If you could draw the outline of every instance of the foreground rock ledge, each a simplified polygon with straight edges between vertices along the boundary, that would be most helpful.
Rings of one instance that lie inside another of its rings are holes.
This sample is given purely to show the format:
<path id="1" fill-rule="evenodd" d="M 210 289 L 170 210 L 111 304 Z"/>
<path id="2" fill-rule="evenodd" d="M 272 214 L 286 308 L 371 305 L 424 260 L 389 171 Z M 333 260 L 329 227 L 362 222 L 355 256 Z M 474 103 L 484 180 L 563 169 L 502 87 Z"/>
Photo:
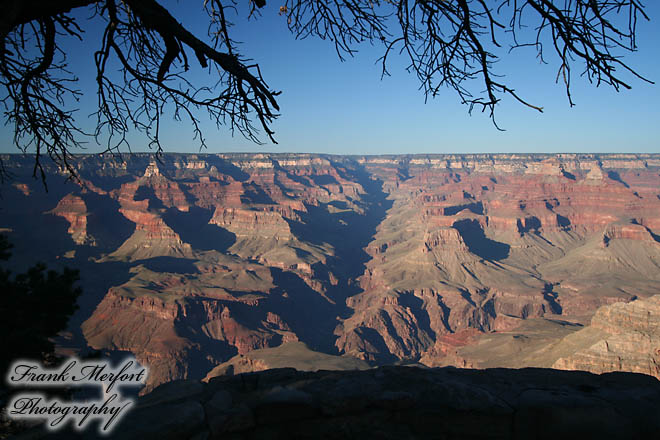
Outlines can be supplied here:
<path id="1" fill-rule="evenodd" d="M 335 371 L 301 372 L 291 369 L 278 369 L 212 379 L 208 384 L 192 381 L 176 381 L 163 385 L 139 399 L 136 407 L 123 419 L 110 438 L 133 439 L 275 439 L 279 438 L 324 439 L 362 438 L 385 439 L 429 438 L 448 439 L 517 439 L 618 438 L 623 439 L 656 438 L 660 432 L 660 381 L 652 377 L 631 373 L 608 373 L 599 375 L 583 372 L 531 368 L 474 370 L 450 368 L 383 367 L 364 371 Z"/>
<path id="2" fill-rule="evenodd" d="M 113 434 L 115 438 L 202 439 L 228 439 L 301 438 L 309 439 L 378 438 L 404 439 L 408 438 L 477 439 L 656 438 L 660 430 L 660 383 L 657 379 L 639 374 L 619 373 L 596 375 L 590 373 L 541 369 L 510 369 L 468 370 L 449 368 L 425 369 L 406 367 L 383 367 L 364 371 L 337 371 L 301 372 L 291 369 L 279 369 L 212 379 L 208 384 L 190 381 L 179 381 L 163 385 L 139 400 L 138 407 L 129 414 Z"/>

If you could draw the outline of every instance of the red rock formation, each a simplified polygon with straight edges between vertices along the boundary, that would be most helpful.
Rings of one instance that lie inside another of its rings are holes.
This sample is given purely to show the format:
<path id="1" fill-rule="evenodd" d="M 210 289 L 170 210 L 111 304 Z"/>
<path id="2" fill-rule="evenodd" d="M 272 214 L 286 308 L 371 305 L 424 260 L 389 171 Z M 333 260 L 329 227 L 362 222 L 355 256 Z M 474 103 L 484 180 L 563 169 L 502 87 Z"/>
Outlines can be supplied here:
<path id="1" fill-rule="evenodd" d="M 574 347 L 574 353 L 555 362 L 553 368 L 569 370 L 582 370 L 598 373 L 617 371 L 626 371 L 647 374 L 660 379 L 660 294 L 646 299 L 641 299 L 627 303 L 617 303 L 599 308 L 591 320 L 591 326 L 565 338 L 562 344 Z"/>
<path id="2" fill-rule="evenodd" d="M 60 200 L 57 206 L 48 213 L 64 217 L 69 223 L 68 232 L 75 243 L 79 245 L 95 245 L 94 238 L 88 235 L 87 230 L 87 218 L 88 214 L 86 205 L 82 198 L 73 194 L 69 194 Z"/>
<path id="3" fill-rule="evenodd" d="M 660 243 L 656 242 L 646 227 L 638 224 L 609 224 L 607 227 L 603 236 L 605 246 L 610 240 L 617 239 L 623 239 L 643 241 L 650 243 L 650 244 L 660 246 Z"/>
<path id="4" fill-rule="evenodd" d="M 149 389 L 161 383 L 188 376 L 191 359 L 201 357 L 212 366 L 235 353 L 244 354 L 252 350 L 280 344 L 284 340 L 297 340 L 287 324 L 275 313 L 255 311 L 266 315 L 257 329 L 249 324 L 251 312 L 241 318 L 234 315 L 232 303 L 241 303 L 245 307 L 259 309 L 259 301 L 246 296 L 235 298 L 220 286 L 235 287 L 234 271 L 206 271 L 206 275 L 197 280 L 188 277 L 154 273 L 138 269 L 133 279 L 121 287 L 111 289 L 89 319 L 81 327 L 91 348 L 130 351 L 141 361 L 150 367 L 148 382 Z M 222 351 L 209 352 L 205 340 L 215 341 L 226 347 Z M 192 334 L 199 333 L 199 338 L 190 337 L 192 328 Z"/>
<path id="5" fill-rule="evenodd" d="M 237 208 L 226 208 L 217 206 L 209 223 L 215 224 L 224 228 L 238 235 L 264 237 L 280 239 L 288 239 L 292 237 L 289 225 L 284 219 L 283 215 L 279 212 L 260 211 Z M 295 216 L 294 212 L 285 210 L 291 217 Z"/>
<path id="6" fill-rule="evenodd" d="M 650 293 L 648 286 L 658 281 L 658 244 L 648 219 L 660 217 L 658 197 L 640 198 L 640 190 L 607 169 L 614 166 L 633 167 L 648 176 L 638 182 L 647 194 L 657 193 L 660 182 L 655 171 L 647 171 L 637 162 L 621 162 L 616 159 L 602 165 L 595 161 L 583 161 L 568 155 L 540 162 L 516 161 L 516 157 L 498 158 L 492 161 L 413 160 L 403 165 L 400 159 L 363 160 L 370 171 L 386 180 L 385 186 L 395 202 L 367 251 L 373 256 L 360 282 L 365 292 L 350 298 L 346 304 L 354 310 L 353 316 L 344 322 L 337 343 L 338 348 L 354 355 L 364 349 L 371 360 L 383 349 L 399 358 L 422 357 L 432 365 L 434 354 L 445 352 L 428 344 L 426 339 L 474 328 L 484 331 L 506 328 L 506 316 L 525 318 L 557 313 L 588 313 L 603 304 L 628 298 L 616 290 L 625 277 L 626 292 Z M 416 314 L 432 324 L 421 329 L 414 320 L 407 318 L 405 308 L 392 299 L 412 290 L 419 299 Z M 618 245 L 601 255 L 589 244 L 592 237 L 603 242 L 614 240 Z M 621 240 L 638 240 L 648 244 L 635 257 Z M 589 262 L 582 277 L 575 264 L 581 257 Z M 379 334 L 383 341 L 364 341 L 370 334 Z M 610 279 L 607 290 L 601 288 L 603 276 Z M 601 295 L 584 295 L 593 288 L 600 289 Z M 399 179 L 398 174 L 405 165 L 407 179 Z M 461 225 L 473 225 L 460 233 Z M 631 271 L 635 259 L 641 262 Z M 544 288 L 539 275 L 547 280 Z M 398 169 L 395 175 L 389 165 Z"/>
<path id="7" fill-rule="evenodd" d="M 119 211 L 129 220 L 135 223 L 135 232 L 129 239 L 116 250 L 107 256 L 111 259 L 128 259 L 132 261 L 162 256 L 172 256 L 188 258 L 192 257 L 192 249 L 189 244 L 183 242 L 178 234 L 167 225 L 156 211 L 149 209 L 150 199 L 134 200 L 139 187 L 148 187 L 152 189 L 156 198 L 168 207 L 175 207 L 181 211 L 187 211 L 188 207 L 183 194 L 176 183 L 170 182 L 164 177 L 160 175 L 159 169 L 155 163 L 150 163 L 143 177 L 133 182 L 123 184 L 119 190 L 113 192 L 121 207 Z"/>
<path id="8" fill-rule="evenodd" d="M 119 161 L 89 157 L 79 159 L 89 197 L 66 196 L 52 212 L 70 221 L 69 233 L 81 242 L 88 214 L 103 222 L 96 209 L 105 199 L 119 206 L 119 213 L 135 224 L 135 233 L 105 258 L 94 248 L 94 261 L 121 260 L 134 270 L 128 283 L 112 288 L 84 328 L 92 346 L 133 351 L 154 368 L 157 382 L 191 375 L 201 358 L 211 366 L 236 354 L 297 339 L 333 354 L 344 353 L 374 362 L 419 361 L 431 366 L 461 361 L 456 353 L 463 344 L 475 344 L 479 334 L 510 330 L 522 320 L 542 316 L 589 315 L 602 305 L 653 295 L 660 285 L 660 159 L 655 155 L 456 155 L 349 157 L 262 154 L 166 155 L 158 162 L 141 153 Z M 17 182 L 16 198 L 29 202 L 37 191 L 31 180 Z M 29 169 L 19 160 L 18 169 Z"/>

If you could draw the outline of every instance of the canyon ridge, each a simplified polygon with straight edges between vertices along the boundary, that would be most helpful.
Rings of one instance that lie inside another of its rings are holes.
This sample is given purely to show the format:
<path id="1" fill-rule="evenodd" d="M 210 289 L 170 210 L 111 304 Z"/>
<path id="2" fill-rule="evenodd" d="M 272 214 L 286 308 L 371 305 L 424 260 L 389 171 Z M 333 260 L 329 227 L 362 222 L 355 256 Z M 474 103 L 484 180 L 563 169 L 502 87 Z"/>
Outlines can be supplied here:
<path id="1" fill-rule="evenodd" d="M 4 154 L 1 161 L 13 177 L 3 185 L 0 230 L 14 246 L 11 264 L 18 270 L 42 260 L 51 267 L 66 266 L 80 269 L 83 292 L 69 330 L 57 339 L 60 353 L 80 353 L 93 348 L 109 354 L 130 352 L 151 369 L 146 390 L 176 379 L 203 379 L 274 368 L 361 370 L 387 365 L 579 369 L 593 372 L 628 371 L 660 377 L 660 154 L 514 154 L 351 156 L 312 154 L 165 154 L 159 157 L 138 153 L 121 157 L 90 155 L 74 156 L 79 180 L 70 180 L 55 168 L 46 167 L 48 191 L 32 175 L 34 158 Z"/>

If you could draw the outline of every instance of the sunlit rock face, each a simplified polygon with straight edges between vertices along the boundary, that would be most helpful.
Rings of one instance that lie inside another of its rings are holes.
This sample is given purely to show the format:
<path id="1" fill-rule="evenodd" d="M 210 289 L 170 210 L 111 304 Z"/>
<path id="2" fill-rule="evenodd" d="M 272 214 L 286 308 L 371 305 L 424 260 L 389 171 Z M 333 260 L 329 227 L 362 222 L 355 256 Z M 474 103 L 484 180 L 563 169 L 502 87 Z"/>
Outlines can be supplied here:
<path id="1" fill-rule="evenodd" d="M 539 365 L 607 371 L 615 369 L 653 374 L 654 356 L 648 355 L 644 341 L 605 329 L 600 310 L 645 300 L 660 291 L 660 155 L 631 154 L 344 156 L 264 153 L 260 154 L 132 155 L 122 157 L 76 156 L 80 180 L 65 183 L 55 169 L 48 170 L 49 193 L 31 176 L 30 158 L 3 156 L 3 162 L 17 177 L 2 189 L 9 208 L 0 225 L 15 245 L 16 259 L 25 264 L 33 258 L 80 267 L 85 294 L 72 325 L 80 344 L 107 351 L 129 351 L 152 367 L 149 387 L 178 378 L 202 378 L 214 367 L 251 352 L 300 342 L 311 351 L 373 365 L 404 361 L 431 365 L 490 366 L 506 358 L 521 365 Z M 602 331 L 608 348 L 580 346 L 572 352 L 559 342 L 591 322 L 590 331 Z M 563 321 L 575 323 L 539 340 L 528 329 Z M 255 357 L 231 361 L 245 369 L 266 365 Z M 538 355 L 524 357 L 508 351 L 525 352 L 533 344 Z M 491 344 L 512 337 L 497 353 Z M 622 311 L 635 316 L 637 306 Z"/>
<path id="2" fill-rule="evenodd" d="M 599 308 L 591 320 L 590 326 L 566 338 L 561 344 L 568 345 L 575 341 L 578 346 L 574 353 L 557 360 L 553 366 L 560 369 L 573 370 L 585 370 L 600 373 L 616 371 L 628 371 L 646 374 L 660 379 L 660 294 L 649 298 L 637 300 L 629 303 L 617 303 Z"/>
<path id="3" fill-rule="evenodd" d="M 83 245 L 87 244 L 91 245 L 95 244 L 94 238 L 88 235 L 87 230 L 87 220 L 88 212 L 84 201 L 81 197 L 69 194 L 60 200 L 56 207 L 48 213 L 62 217 L 68 221 L 70 225 L 67 232 L 69 233 L 74 243 L 78 245 Z M 30 195 L 28 193 L 24 195 Z"/>

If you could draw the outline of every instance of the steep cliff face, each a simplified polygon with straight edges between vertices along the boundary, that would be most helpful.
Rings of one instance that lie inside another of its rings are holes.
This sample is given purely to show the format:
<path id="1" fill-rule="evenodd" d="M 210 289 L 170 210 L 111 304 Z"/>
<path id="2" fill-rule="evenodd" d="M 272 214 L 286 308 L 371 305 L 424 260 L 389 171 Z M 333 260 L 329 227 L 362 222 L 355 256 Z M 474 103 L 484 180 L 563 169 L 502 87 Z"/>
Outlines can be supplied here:
<path id="1" fill-rule="evenodd" d="M 266 211 L 259 211 L 247 209 L 235 208 L 228 208 L 217 206 L 209 223 L 217 225 L 224 228 L 238 236 L 243 237 L 274 238 L 278 240 L 286 240 L 292 238 L 290 227 L 280 212 Z M 289 216 L 293 216 L 291 212 Z"/>
<path id="2" fill-rule="evenodd" d="M 634 188 L 622 179 L 617 171 L 604 169 L 599 161 L 557 157 L 535 162 L 513 157 L 494 157 L 490 160 L 459 161 L 451 157 L 445 159 L 363 159 L 367 169 L 384 180 L 393 204 L 367 249 L 372 257 L 361 279 L 362 292 L 346 302 L 355 312 L 342 326 L 337 343 L 338 349 L 375 361 L 381 351 L 399 358 L 421 359 L 434 365 L 436 354 L 443 352 L 442 335 L 473 329 L 489 331 L 505 327 L 508 317 L 523 319 L 558 314 L 585 314 L 613 301 L 626 301 L 635 294 L 650 295 L 660 276 L 659 242 L 646 221 L 660 211 L 657 196 L 659 180 L 657 170 L 649 170 L 644 162 L 614 157 L 606 164 L 610 167 L 633 167 L 646 176 L 637 180 Z"/>
<path id="3" fill-rule="evenodd" d="M 484 359 L 467 354 L 468 348 L 510 340 L 523 322 L 585 321 L 601 306 L 628 302 L 657 293 L 660 282 L 660 160 L 657 155 L 452 155 L 348 157 L 304 154 L 163 155 L 158 161 L 142 153 L 119 160 L 84 155 L 76 159 L 82 184 L 55 185 L 48 195 L 29 177 L 29 159 L 2 158 L 20 176 L 7 193 L 16 210 L 0 226 L 17 237 L 28 237 L 30 222 L 21 219 L 37 217 L 60 221 L 66 244 L 53 249 L 52 261 L 66 253 L 70 261 L 118 272 L 117 281 L 92 294 L 100 299 L 77 316 L 88 345 L 101 350 L 129 350 L 152 367 L 151 386 L 177 378 L 205 376 L 212 367 L 250 352 L 299 341 L 313 351 L 377 364 L 404 361 L 431 365 L 483 365 Z M 566 325 L 554 338 L 543 335 L 543 343 L 552 344 L 578 328 Z M 591 325 L 591 332 L 606 332 Z"/>
<path id="4" fill-rule="evenodd" d="M 164 222 L 161 216 L 162 208 L 174 208 L 180 211 L 188 212 L 188 205 L 183 194 L 176 183 L 170 181 L 160 174 L 158 166 L 155 162 L 151 162 L 146 168 L 142 177 L 134 181 L 123 184 L 119 189 L 111 192 L 112 197 L 118 201 L 120 206 L 119 212 L 127 219 L 135 224 L 135 232 L 118 249 L 108 255 L 105 259 L 112 259 L 134 261 L 158 257 L 169 257 L 192 258 L 192 248 L 188 243 L 184 243 L 176 232 Z"/>
<path id="5" fill-rule="evenodd" d="M 216 364 L 235 354 L 244 354 L 252 350 L 297 340 L 296 336 L 282 319 L 262 305 L 274 287 L 270 271 L 258 265 L 251 265 L 227 257 L 211 264 L 207 262 L 196 265 L 197 272 L 193 274 L 182 274 L 154 272 L 142 266 L 132 269 L 132 278 L 126 283 L 110 290 L 82 327 L 82 332 L 92 348 L 128 351 L 134 353 L 140 361 L 150 366 L 148 388 L 181 377 L 196 376 L 206 372 Z"/>
<path id="6" fill-rule="evenodd" d="M 216 364 L 251 351 L 303 339 L 310 345 L 327 350 L 337 318 L 344 308 L 344 292 L 350 280 L 351 262 L 367 241 L 341 242 L 342 231 L 350 229 L 349 222 L 364 224 L 366 204 L 359 198 L 364 190 L 359 182 L 349 180 L 356 172 L 354 165 L 333 164 L 328 160 L 306 156 L 279 161 L 266 157 L 236 156 L 195 162 L 193 167 L 175 160 L 172 167 L 151 162 L 107 194 L 118 202 L 120 214 L 135 224 L 135 230 L 120 247 L 100 258 L 98 262 L 121 261 L 140 265 L 133 268 L 126 283 L 111 289 L 83 326 L 83 333 L 90 346 L 97 349 L 130 351 L 151 366 L 150 387 L 177 377 L 203 376 Z"/>
<path id="7" fill-rule="evenodd" d="M 602 307 L 596 311 L 589 327 L 567 337 L 560 345 L 573 345 L 576 350 L 573 354 L 558 359 L 554 364 L 554 368 L 569 370 L 583 370 L 599 373 L 615 371 L 625 371 L 643 373 L 660 379 L 660 294 L 649 298 L 636 300 L 626 304 L 620 303 Z M 593 341 L 594 333 L 597 340 Z"/>

